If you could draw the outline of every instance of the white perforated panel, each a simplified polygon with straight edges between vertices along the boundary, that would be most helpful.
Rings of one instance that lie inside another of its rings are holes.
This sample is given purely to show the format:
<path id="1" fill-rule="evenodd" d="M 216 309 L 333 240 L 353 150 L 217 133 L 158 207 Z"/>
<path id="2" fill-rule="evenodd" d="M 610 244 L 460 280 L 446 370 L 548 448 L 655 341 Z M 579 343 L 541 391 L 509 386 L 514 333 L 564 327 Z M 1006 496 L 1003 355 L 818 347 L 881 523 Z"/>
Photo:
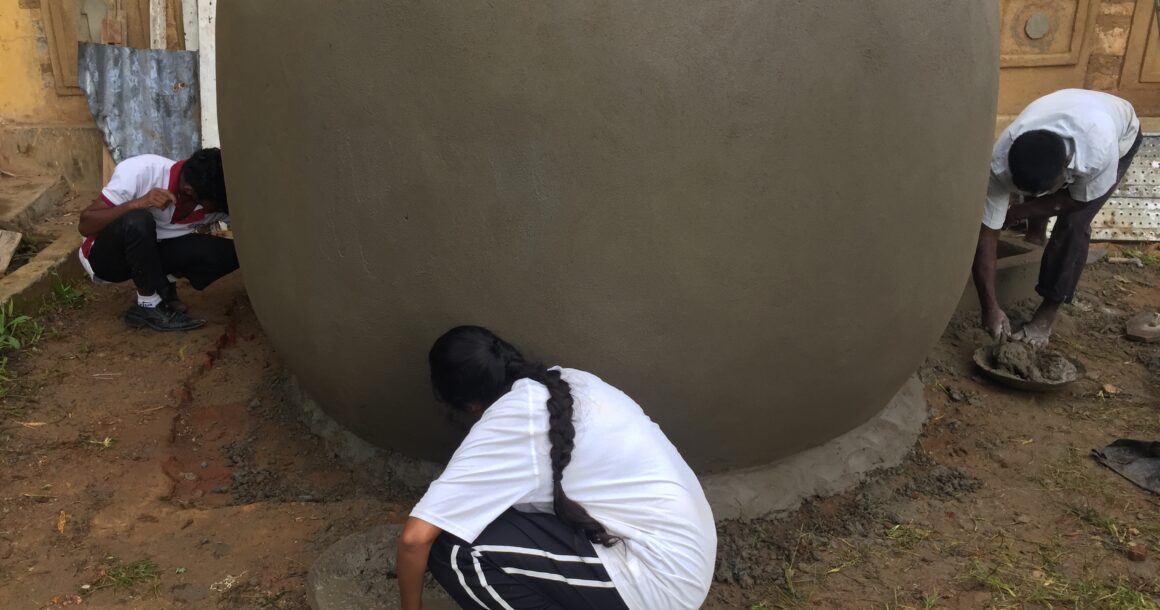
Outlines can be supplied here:
<path id="1" fill-rule="evenodd" d="M 1141 147 L 1118 188 L 1092 222 L 1092 240 L 1129 242 L 1160 241 L 1160 134 L 1145 134 Z M 1054 218 L 1049 226 L 1054 226 Z"/>

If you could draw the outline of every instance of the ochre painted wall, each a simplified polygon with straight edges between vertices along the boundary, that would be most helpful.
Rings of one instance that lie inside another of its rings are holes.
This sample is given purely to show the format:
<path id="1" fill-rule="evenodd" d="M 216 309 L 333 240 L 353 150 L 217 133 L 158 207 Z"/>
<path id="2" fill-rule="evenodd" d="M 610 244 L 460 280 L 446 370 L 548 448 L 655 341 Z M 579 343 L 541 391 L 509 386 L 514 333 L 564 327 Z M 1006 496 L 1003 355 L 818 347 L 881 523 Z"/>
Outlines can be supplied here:
<path id="1" fill-rule="evenodd" d="M 1141 116 L 1160 116 L 1160 39 L 1155 21 L 1154 0 L 1001 0 L 1000 46 L 1002 55 L 998 112 L 1000 127 L 1004 126 L 1029 103 L 1040 96 L 1062 88 L 1082 88 L 1105 91 L 1122 97 L 1132 102 Z M 1046 29 L 1031 38 L 1029 25 L 1034 18 L 1045 19 Z"/>
<path id="2" fill-rule="evenodd" d="M 0 4 L 0 91 L 0 124 L 92 125 L 92 120 L 82 95 L 59 96 L 56 91 L 40 4 L 39 0 L 3 0 Z"/>

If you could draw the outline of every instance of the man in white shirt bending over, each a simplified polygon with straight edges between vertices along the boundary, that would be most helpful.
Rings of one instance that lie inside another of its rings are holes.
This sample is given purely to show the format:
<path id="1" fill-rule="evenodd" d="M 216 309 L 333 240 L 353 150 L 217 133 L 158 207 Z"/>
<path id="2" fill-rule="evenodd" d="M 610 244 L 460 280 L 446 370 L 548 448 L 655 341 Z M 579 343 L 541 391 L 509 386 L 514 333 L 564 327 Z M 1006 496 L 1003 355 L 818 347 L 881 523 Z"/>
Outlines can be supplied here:
<path id="1" fill-rule="evenodd" d="M 136 302 L 124 316 L 129 327 L 147 327 L 160 331 L 192 330 L 205 325 L 205 321 L 191 318 L 176 292 L 176 278 L 185 277 L 194 289 L 201 290 L 214 281 L 238 268 L 239 264 L 232 239 L 199 232 L 229 217 L 220 149 L 197 150 L 188 160 L 176 161 L 155 155 L 134 156 L 121 162 L 95 202 L 81 214 L 77 228 L 85 238 L 79 253 L 81 264 L 95 281 L 115 282 L 133 281 L 137 291 Z"/>
<path id="2" fill-rule="evenodd" d="M 1041 348 L 1047 345 L 1059 306 L 1072 300 L 1086 261 L 1092 222 L 1125 173 L 1141 143 L 1140 123 L 1132 106 L 1127 101 L 1105 93 L 1068 88 L 1048 95 L 1030 104 L 1001 135 L 994 146 L 987 197 L 972 271 L 982 309 L 983 326 L 997 339 L 1008 335 Z M 1045 227 L 1049 217 L 1057 216 L 1056 225 L 1044 249 L 1036 291 L 1044 300 L 1029 323 L 1012 336 L 1010 322 L 997 301 L 995 290 L 996 248 L 1002 228 L 1026 219 L 1032 227 Z M 1020 194 L 1025 201 L 1021 205 L 1008 206 L 1012 194 Z"/>

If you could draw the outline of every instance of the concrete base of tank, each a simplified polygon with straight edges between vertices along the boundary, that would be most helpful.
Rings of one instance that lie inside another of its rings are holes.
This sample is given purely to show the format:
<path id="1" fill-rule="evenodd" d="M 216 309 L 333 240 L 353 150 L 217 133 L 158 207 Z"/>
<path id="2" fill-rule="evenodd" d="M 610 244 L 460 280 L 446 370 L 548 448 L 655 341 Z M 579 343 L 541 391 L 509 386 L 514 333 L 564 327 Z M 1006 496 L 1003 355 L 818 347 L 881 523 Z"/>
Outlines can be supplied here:
<path id="1" fill-rule="evenodd" d="M 1005 234 L 1000 240 L 998 247 L 995 278 L 997 297 L 1002 306 L 1007 307 L 1038 296 L 1035 290 L 1043 251 L 1043 247 L 1027 243 L 1017 236 Z M 961 314 L 965 313 L 978 312 L 980 308 L 974 281 L 968 281 L 956 311 Z"/>
<path id="2" fill-rule="evenodd" d="M 913 375 L 882 411 L 858 427 L 821 445 L 764 466 L 703 476 L 701 481 L 717 519 L 748 518 L 780 513 L 795 509 L 807 498 L 841 493 L 859 484 L 873 471 L 899 465 L 915 444 L 929 412 L 921 384 Z M 322 439 L 331 453 L 361 476 L 398 482 L 411 487 L 423 488 L 440 473 L 441 465 L 404 456 L 375 446 L 358 437 L 332 419 L 291 375 L 285 383 L 288 399 L 300 406 L 304 421 Z"/>

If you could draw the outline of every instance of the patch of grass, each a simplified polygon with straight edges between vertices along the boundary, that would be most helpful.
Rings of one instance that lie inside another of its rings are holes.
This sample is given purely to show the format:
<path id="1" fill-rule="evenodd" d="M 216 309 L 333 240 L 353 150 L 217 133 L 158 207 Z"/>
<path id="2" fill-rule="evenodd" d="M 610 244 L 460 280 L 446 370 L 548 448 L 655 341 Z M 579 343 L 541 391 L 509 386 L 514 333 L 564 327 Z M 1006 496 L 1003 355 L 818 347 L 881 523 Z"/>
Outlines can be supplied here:
<path id="1" fill-rule="evenodd" d="M 988 568 L 976 560 L 972 565 L 969 576 L 985 589 L 995 594 L 999 594 L 1006 597 L 1012 598 L 1017 597 L 1017 585 L 1009 581 L 1000 570 L 999 568 Z"/>
<path id="2" fill-rule="evenodd" d="M 1095 601 L 1093 607 L 1103 608 L 1109 610 L 1158 610 L 1160 606 L 1149 596 L 1141 592 L 1121 586 L 1117 587 L 1100 595 Z"/>
<path id="3" fill-rule="evenodd" d="M 1065 607 L 1080 610 L 1160 610 L 1155 599 L 1147 593 L 1128 586 L 1121 582 L 1095 583 L 1080 579 L 1074 579 L 1043 569 L 1035 569 L 1025 565 L 1016 565 L 988 567 L 976 560 L 970 571 L 971 579 L 1012 607 Z"/>
<path id="4" fill-rule="evenodd" d="M 51 293 L 45 297 L 41 313 L 54 313 L 65 310 L 74 310 L 82 308 L 87 296 L 85 291 L 81 289 L 76 282 L 62 280 L 59 276 L 56 276 L 51 289 Z"/>
<path id="5" fill-rule="evenodd" d="M 1122 256 L 1129 258 L 1138 258 L 1146 267 L 1156 267 L 1160 266 L 1160 251 L 1152 250 L 1147 250 L 1132 248 L 1122 250 Z"/>
<path id="6" fill-rule="evenodd" d="M 15 313 L 12 301 L 0 307 L 0 399 L 8 396 L 15 377 L 9 368 L 9 355 L 21 349 L 35 344 L 44 336 L 45 330 L 44 326 L 30 316 Z"/>
<path id="7" fill-rule="evenodd" d="M 1056 492 L 1067 492 L 1073 496 L 1087 498 L 1101 498 L 1114 505 L 1116 500 L 1109 487 L 1110 480 L 1090 458 L 1090 450 L 1073 447 L 1067 447 L 1064 455 L 1047 463 L 1038 474 L 1037 479 L 1045 491 Z"/>
<path id="8" fill-rule="evenodd" d="M 1090 507 L 1067 504 L 1065 508 L 1067 512 L 1082 522 L 1101 531 L 1113 546 L 1122 547 L 1127 542 L 1128 528 L 1107 517 Z"/>
<path id="9" fill-rule="evenodd" d="M 898 524 L 884 531 L 884 535 L 887 539 L 898 543 L 904 548 L 911 548 L 920 542 L 928 539 L 933 533 L 929 530 L 906 524 Z"/>
<path id="10" fill-rule="evenodd" d="M 85 436 L 82 436 L 82 443 L 93 446 L 98 450 L 102 451 L 110 449 L 116 445 L 117 441 L 115 438 L 105 436 L 103 439 L 89 438 Z"/>
<path id="11" fill-rule="evenodd" d="M 29 316 L 15 313 L 13 303 L 10 302 L 0 308 L 0 350 L 18 350 L 39 340 L 45 328 Z"/>
<path id="12" fill-rule="evenodd" d="M 98 579 L 91 587 L 91 591 L 109 588 L 119 591 L 134 591 L 139 585 L 147 585 L 155 590 L 160 583 L 161 569 L 157 563 L 146 559 L 142 559 L 127 563 L 117 562 L 107 568 L 103 569 Z"/>

